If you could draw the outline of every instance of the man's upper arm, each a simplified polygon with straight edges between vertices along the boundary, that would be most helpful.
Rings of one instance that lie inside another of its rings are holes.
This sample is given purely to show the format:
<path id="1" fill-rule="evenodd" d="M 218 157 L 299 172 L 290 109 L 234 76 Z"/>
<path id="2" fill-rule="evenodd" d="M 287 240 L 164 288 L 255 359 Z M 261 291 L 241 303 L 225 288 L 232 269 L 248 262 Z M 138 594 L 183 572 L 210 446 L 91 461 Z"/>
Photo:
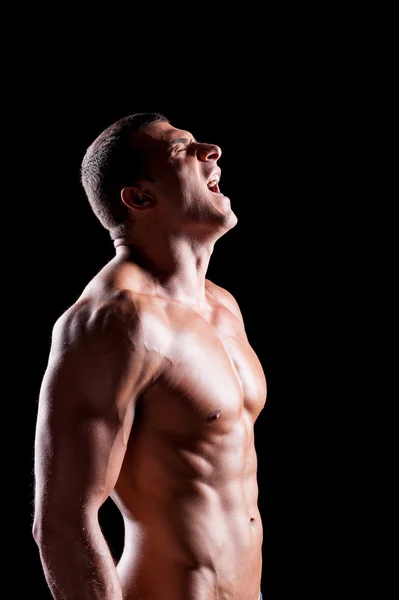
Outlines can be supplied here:
<path id="1" fill-rule="evenodd" d="M 154 374 L 148 366 L 139 321 L 132 301 L 112 301 L 94 310 L 88 301 L 82 301 L 67 312 L 54 327 L 50 357 L 40 391 L 35 442 L 35 520 L 43 522 L 45 518 L 72 518 L 90 508 L 99 508 L 109 495 L 118 478 L 135 413 L 135 401 L 150 382 Z"/>

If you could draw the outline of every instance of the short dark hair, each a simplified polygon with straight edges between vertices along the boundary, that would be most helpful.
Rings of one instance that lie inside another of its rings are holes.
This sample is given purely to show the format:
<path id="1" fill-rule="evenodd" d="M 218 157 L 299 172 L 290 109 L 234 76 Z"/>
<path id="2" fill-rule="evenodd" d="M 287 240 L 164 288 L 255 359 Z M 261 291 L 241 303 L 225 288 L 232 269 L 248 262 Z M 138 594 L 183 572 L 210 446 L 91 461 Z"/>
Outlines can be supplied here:
<path id="1" fill-rule="evenodd" d="M 109 126 L 99 135 L 87 149 L 81 164 L 80 175 L 82 185 L 94 213 L 104 227 L 108 230 L 113 238 L 117 237 L 123 230 L 124 226 L 128 220 L 128 209 L 122 202 L 120 192 L 126 185 L 132 185 L 145 174 L 145 156 L 138 150 L 133 148 L 130 142 L 130 134 L 154 122 L 170 122 L 165 116 L 159 113 L 136 113 L 120 119 Z"/>

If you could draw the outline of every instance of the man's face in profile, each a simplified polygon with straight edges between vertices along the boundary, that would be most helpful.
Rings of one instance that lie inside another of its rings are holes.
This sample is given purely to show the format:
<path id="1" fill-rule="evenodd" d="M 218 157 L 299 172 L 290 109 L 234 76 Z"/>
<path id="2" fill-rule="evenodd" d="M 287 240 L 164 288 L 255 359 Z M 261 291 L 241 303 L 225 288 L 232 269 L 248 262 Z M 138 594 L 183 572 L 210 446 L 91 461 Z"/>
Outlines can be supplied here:
<path id="1" fill-rule="evenodd" d="M 159 211 L 166 222 L 196 222 L 224 225 L 228 230 L 236 224 L 237 219 L 230 207 L 230 200 L 220 192 L 218 183 L 222 172 L 217 164 L 221 154 L 220 148 L 212 144 L 198 143 L 191 133 L 176 128 L 165 122 L 151 124 L 132 134 L 132 144 L 146 154 L 146 180 L 152 196 L 156 199 Z"/>

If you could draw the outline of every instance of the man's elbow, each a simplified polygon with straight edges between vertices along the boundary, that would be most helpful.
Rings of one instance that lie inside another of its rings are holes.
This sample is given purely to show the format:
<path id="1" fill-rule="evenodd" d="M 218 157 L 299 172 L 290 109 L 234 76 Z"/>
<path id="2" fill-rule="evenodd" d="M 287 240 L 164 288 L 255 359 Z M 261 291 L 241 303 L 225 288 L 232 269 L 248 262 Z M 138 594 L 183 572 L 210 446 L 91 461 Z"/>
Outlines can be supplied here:
<path id="1" fill-rule="evenodd" d="M 33 522 L 32 529 L 32 535 L 35 541 L 39 548 L 43 546 L 48 545 L 50 541 L 58 538 L 59 540 L 63 528 L 59 518 L 58 520 L 55 515 L 45 517 L 41 515 L 36 515 Z"/>
<path id="2" fill-rule="evenodd" d="M 67 511 L 67 515 L 60 511 L 47 511 L 46 514 L 36 514 L 32 526 L 32 535 L 36 543 L 40 549 L 60 544 L 68 543 L 69 539 L 75 539 L 80 537 L 78 532 L 88 527 L 88 518 L 82 522 L 82 516 L 78 514 L 73 514 L 73 511 Z"/>

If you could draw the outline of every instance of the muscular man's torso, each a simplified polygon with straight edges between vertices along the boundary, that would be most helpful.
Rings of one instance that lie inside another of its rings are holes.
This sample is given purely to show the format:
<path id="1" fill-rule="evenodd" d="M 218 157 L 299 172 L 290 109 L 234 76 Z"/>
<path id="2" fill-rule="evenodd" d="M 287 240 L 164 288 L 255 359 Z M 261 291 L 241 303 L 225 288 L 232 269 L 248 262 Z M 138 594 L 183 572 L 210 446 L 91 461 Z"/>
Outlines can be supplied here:
<path id="1" fill-rule="evenodd" d="M 220 291 L 215 295 L 216 286 L 207 281 L 208 310 L 203 315 L 178 303 L 143 293 L 131 292 L 139 315 L 144 343 L 149 357 L 162 362 L 162 373 L 139 398 L 123 464 L 112 497 L 123 516 L 125 531 L 124 550 L 117 567 L 125 600 L 258 600 L 262 566 L 262 523 L 258 508 L 257 461 L 254 442 L 254 423 L 266 402 L 266 381 L 260 362 L 249 344 L 240 318 L 220 302 Z"/>

